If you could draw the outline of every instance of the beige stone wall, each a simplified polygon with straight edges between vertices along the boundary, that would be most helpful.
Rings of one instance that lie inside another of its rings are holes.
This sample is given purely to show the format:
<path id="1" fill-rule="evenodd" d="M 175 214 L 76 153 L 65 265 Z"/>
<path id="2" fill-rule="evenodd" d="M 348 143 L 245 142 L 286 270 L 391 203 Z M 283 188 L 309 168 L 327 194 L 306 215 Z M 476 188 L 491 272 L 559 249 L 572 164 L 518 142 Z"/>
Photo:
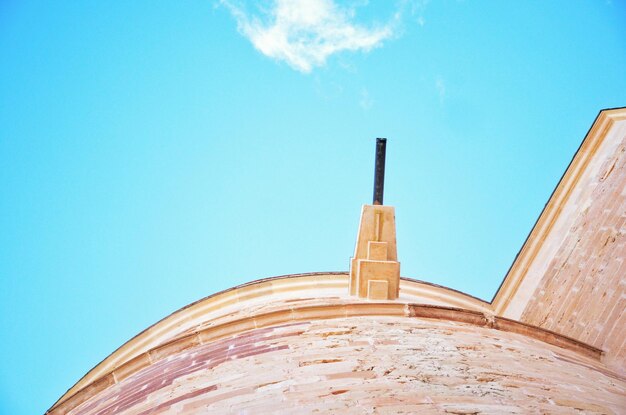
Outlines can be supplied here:
<path id="1" fill-rule="evenodd" d="M 624 122 L 622 139 L 612 157 L 607 158 L 601 166 L 597 180 L 589 184 L 589 190 L 581 193 L 577 202 L 581 207 L 581 211 L 573 220 L 554 257 L 550 260 L 542 279 L 521 317 L 522 321 L 562 333 L 602 349 L 613 363 L 626 373 L 626 180 L 626 122 Z"/>
<path id="2" fill-rule="evenodd" d="M 285 309 L 296 305 L 295 301 L 300 304 L 339 304 L 353 301 L 349 294 L 349 275 L 345 271 L 334 273 L 314 273 L 282 276 L 256 281 L 212 295 L 189 305 L 158 322 L 130 340 L 96 366 L 73 386 L 59 399 L 59 403 L 141 354 L 181 336 L 236 319 L 247 318 L 275 310 Z M 454 290 L 418 281 L 403 279 L 400 282 L 400 296 L 396 302 L 401 303 L 415 303 L 455 307 L 487 313 L 491 312 L 490 304 Z"/>
<path id="3" fill-rule="evenodd" d="M 280 413 L 389 413 L 454 413 L 458 414 L 547 413 L 553 414 L 590 413 L 618 414 L 626 412 L 626 383 L 596 360 L 523 335 L 460 322 L 399 316 L 364 316 L 295 322 L 261 328 L 179 350 L 173 347 L 142 369 L 100 391 L 68 413 L 75 415 L 99 414 L 198 413 L 232 413 L 255 414 Z"/>
<path id="4" fill-rule="evenodd" d="M 597 119 L 545 209 L 515 262 L 493 304 L 497 314 L 560 333 L 574 338 L 603 350 L 605 362 L 616 370 L 626 375 L 626 109 L 604 110 Z"/>

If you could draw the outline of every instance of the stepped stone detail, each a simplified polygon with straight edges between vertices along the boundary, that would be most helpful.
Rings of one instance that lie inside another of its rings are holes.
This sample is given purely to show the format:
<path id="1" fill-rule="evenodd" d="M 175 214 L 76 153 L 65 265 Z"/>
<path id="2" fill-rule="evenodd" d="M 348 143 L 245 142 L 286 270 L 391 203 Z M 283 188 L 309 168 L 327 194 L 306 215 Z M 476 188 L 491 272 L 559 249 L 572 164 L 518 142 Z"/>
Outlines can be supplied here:
<path id="1" fill-rule="evenodd" d="M 395 211 L 392 206 L 372 205 L 363 205 L 354 256 L 351 260 L 350 277 L 350 294 L 373 300 L 395 300 L 399 296 L 400 264 L 397 260 L 395 216 Z"/>

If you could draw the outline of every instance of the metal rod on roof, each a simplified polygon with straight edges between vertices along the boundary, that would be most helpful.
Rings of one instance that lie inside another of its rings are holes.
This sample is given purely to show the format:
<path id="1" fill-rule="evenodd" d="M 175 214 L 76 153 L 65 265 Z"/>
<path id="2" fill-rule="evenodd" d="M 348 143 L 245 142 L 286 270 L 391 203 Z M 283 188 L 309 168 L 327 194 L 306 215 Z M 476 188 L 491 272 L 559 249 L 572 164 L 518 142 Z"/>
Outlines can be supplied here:
<path id="1" fill-rule="evenodd" d="M 383 205 L 384 180 L 385 166 L 386 144 L 386 138 L 377 138 L 376 143 L 375 170 L 374 190 L 373 197 L 373 205 Z"/>

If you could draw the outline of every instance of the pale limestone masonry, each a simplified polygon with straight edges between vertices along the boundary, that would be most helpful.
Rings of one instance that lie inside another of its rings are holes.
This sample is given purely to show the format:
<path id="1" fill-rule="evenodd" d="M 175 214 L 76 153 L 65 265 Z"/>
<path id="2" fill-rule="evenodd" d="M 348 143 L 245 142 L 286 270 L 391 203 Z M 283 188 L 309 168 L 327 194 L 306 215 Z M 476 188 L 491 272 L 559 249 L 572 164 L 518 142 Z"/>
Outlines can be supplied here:
<path id="1" fill-rule="evenodd" d="M 492 303 L 444 287 L 400 277 L 396 245 L 394 207 L 364 205 L 350 272 L 300 274 L 263 279 L 209 296 L 176 312 L 138 334 L 86 374 L 47 412 L 52 415 L 166 414 L 306 414 L 311 413 L 386 414 L 626 414 L 625 340 L 626 336 L 626 239 L 626 109 L 602 111 L 533 229 Z"/>
<path id="2" fill-rule="evenodd" d="M 373 300 L 394 300 L 398 298 L 400 282 L 400 264 L 397 260 L 395 216 L 394 208 L 390 206 L 374 205 L 363 205 L 354 256 L 351 260 L 350 275 L 350 294 Z"/>
<path id="3" fill-rule="evenodd" d="M 622 414 L 626 382 L 609 371 L 598 361 L 567 349 L 552 346 L 528 336 L 447 320 L 397 316 L 357 317 L 324 319 L 278 324 L 239 333 L 220 339 L 172 347 L 139 370 L 110 385 L 65 413 L 89 415 L 168 413 L 264 414 L 279 413 L 421 414 L 440 413 L 465 414 L 562 414 L 581 413 Z"/>
<path id="4" fill-rule="evenodd" d="M 623 376 L 626 372 L 626 108 L 601 111 L 521 251 L 493 302 L 495 313 L 569 336 L 603 350 L 603 360 Z"/>

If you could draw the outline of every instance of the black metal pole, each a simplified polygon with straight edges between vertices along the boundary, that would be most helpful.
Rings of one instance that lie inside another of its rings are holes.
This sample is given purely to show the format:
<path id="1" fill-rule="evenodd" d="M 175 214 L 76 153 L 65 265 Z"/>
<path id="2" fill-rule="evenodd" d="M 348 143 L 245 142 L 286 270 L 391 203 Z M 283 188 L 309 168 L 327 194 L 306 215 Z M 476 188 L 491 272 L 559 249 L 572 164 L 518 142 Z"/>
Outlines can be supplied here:
<path id="1" fill-rule="evenodd" d="M 386 138 L 377 138 L 376 143 L 375 171 L 374 189 L 373 198 L 373 205 L 383 205 L 384 180 L 385 166 L 386 142 Z"/>

